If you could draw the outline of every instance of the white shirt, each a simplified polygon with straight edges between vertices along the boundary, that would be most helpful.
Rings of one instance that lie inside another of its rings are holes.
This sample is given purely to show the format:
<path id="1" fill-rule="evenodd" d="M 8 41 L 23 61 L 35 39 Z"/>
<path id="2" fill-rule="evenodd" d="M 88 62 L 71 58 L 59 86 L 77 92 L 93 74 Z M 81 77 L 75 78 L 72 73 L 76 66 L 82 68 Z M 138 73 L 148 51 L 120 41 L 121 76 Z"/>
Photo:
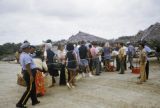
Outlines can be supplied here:
<path id="1" fill-rule="evenodd" d="M 48 71 L 48 68 L 46 62 L 41 62 L 43 61 L 39 58 L 34 58 L 33 60 L 36 66 L 36 68 L 38 68 L 42 70 L 45 69 L 43 70 Z"/>
<path id="2" fill-rule="evenodd" d="M 127 53 L 128 49 L 126 46 L 123 46 L 123 48 L 125 51 L 124 50 L 124 55 L 128 54 Z"/>

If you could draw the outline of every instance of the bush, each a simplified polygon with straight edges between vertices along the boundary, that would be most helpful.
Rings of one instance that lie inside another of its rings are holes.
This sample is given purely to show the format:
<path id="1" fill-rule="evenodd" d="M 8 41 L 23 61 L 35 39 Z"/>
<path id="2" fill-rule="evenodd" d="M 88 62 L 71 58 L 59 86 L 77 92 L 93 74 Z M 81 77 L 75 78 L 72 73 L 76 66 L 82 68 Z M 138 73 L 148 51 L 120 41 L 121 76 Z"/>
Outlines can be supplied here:
<path id="1" fill-rule="evenodd" d="M 0 45 L 0 56 L 3 56 L 13 54 L 18 50 L 19 50 L 21 43 L 16 44 L 14 43 L 6 43 L 2 45 Z"/>

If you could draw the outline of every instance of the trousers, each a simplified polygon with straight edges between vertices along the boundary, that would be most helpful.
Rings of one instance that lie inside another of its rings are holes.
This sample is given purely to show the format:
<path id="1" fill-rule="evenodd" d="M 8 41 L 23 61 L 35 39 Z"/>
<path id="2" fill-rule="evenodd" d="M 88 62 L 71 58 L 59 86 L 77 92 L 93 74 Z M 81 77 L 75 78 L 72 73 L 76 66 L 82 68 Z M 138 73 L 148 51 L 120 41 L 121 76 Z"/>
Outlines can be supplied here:
<path id="1" fill-rule="evenodd" d="M 34 69 L 33 68 L 32 73 L 34 79 L 31 85 L 30 81 L 30 77 L 28 72 L 27 71 L 23 71 L 24 75 L 23 77 L 26 83 L 27 88 L 26 89 L 26 90 L 23 94 L 21 98 L 18 103 L 18 104 L 22 105 L 26 105 L 27 102 L 30 97 L 32 102 L 32 103 L 36 103 L 38 100 L 37 101 L 36 90 L 35 79 L 36 73 L 36 69 Z"/>

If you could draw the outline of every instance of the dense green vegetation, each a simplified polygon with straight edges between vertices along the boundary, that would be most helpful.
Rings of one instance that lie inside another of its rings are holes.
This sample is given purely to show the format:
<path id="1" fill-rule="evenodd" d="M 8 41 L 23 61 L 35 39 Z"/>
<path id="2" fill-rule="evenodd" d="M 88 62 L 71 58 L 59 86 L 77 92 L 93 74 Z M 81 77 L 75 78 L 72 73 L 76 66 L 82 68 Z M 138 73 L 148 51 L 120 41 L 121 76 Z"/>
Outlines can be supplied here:
<path id="1" fill-rule="evenodd" d="M 20 47 L 21 43 L 16 44 L 14 43 L 6 43 L 2 45 L 0 45 L 0 58 L 1 60 L 4 56 L 5 57 L 9 55 L 13 55 Z M 156 40 L 151 40 L 147 42 L 151 48 L 157 51 L 160 51 L 160 41 Z M 65 43 L 65 40 L 60 40 L 62 41 L 58 41 L 54 43 L 54 45 L 58 45 L 60 43 Z M 123 38 L 122 36 L 121 38 Z M 126 36 L 125 38 L 127 38 Z"/>
<path id="2" fill-rule="evenodd" d="M 5 56 L 12 54 L 14 54 L 20 47 L 21 43 L 16 44 L 14 43 L 6 43 L 2 45 L 0 45 L 0 59 Z"/>

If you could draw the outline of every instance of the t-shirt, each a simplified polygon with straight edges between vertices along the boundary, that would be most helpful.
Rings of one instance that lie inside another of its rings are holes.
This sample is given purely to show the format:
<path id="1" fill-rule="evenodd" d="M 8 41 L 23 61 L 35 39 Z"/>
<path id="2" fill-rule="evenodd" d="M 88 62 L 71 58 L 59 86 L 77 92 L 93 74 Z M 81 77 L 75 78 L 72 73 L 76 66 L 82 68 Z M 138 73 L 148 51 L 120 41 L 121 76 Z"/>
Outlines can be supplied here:
<path id="1" fill-rule="evenodd" d="M 76 68 L 77 64 L 76 63 L 76 56 L 74 51 L 69 51 L 68 53 L 67 51 L 66 57 L 68 61 L 67 66 L 68 68 L 72 69 Z"/>
<path id="2" fill-rule="evenodd" d="M 88 51 L 86 46 L 85 45 L 81 45 L 79 49 L 79 53 L 80 59 L 86 59 L 87 57 L 87 55 Z"/>
<path id="3" fill-rule="evenodd" d="M 107 59 L 111 59 L 111 51 L 109 50 L 112 50 L 108 47 L 105 47 L 104 50 L 104 58 Z"/>
<path id="4" fill-rule="evenodd" d="M 51 50 L 49 49 L 45 52 L 47 52 L 47 63 L 53 63 L 53 59 L 55 55 L 55 53 Z"/>
<path id="5" fill-rule="evenodd" d="M 95 58 L 96 56 L 96 48 L 93 46 L 90 50 L 92 57 Z"/>
<path id="6" fill-rule="evenodd" d="M 129 45 L 128 48 L 128 54 L 129 56 L 133 56 L 135 53 L 135 48 L 131 45 Z"/>

